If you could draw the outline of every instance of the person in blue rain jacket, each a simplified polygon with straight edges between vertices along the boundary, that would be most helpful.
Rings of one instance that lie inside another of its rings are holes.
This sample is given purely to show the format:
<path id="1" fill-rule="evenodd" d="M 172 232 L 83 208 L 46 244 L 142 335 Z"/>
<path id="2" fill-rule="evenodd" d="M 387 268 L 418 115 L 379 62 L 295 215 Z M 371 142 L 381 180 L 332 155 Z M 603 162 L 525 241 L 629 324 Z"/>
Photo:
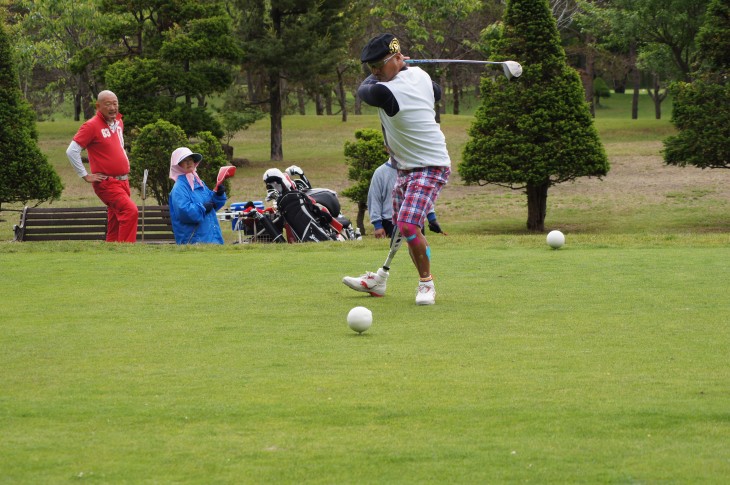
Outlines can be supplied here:
<path id="1" fill-rule="evenodd" d="M 201 154 L 193 153 L 187 146 L 175 149 L 171 156 L 170 171 L 169 176 L 175 183 L 169 197 L 169 204 L 172 227 L 175 238 L 177 244 L 194 244 L 198 243 L 223 244 L 224 242 L 216 211 L 225 205 L 227 199 L 223 183 L 216 192 L 210 190 L 197 174 L 196 169 L 203 158 Z"/>

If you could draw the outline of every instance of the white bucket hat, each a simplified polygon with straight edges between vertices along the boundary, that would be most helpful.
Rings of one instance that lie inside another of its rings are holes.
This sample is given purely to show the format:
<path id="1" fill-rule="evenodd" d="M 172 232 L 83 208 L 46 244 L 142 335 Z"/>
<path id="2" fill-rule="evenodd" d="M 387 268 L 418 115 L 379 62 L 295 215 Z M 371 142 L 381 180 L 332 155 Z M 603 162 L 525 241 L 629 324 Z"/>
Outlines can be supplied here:
<path id="1" fill-rule="evenodd" d="M 191 155 L 196 164 L 200 162 L 203 158 L 202 154 L 192 152 L 189 148 L 185 147 L 180 147 L 173 151 L 171 157 L 171 165 L 177 165 L 183 160 Z"/>
<path id="2" fill-rule="evenodd" d="M 176 181 L 180 175 L 186 175 L 191 188 L 194 188 L 194 180 L 197 180 L 202 186 L 202 182 L 198 176 L 196 171 L 191 174 L 186 174 L 182 167 L 179 167 L 179 163 L 187 157 L 192 157 L 195 163 L 195 170 L 203 158 L 201 154 L 192 152 L 188 147 L 181 147 L 173 150 L 171 157 L 169 177 L 174 181 Z"/>

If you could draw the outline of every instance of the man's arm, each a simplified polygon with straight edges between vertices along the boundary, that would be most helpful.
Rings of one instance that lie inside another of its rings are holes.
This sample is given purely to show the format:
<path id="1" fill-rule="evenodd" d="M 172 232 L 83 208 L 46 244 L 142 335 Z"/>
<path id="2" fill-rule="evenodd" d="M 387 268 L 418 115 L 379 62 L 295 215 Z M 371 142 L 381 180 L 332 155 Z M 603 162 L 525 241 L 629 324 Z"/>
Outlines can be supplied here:
<path id="1" fill-rule="evenodd" d="M 368 194 L 367 206 L 371 222 L 375 227 L 377 229 L 382 228 L 383 210 L 382 184 L 378 179 L 374 177 L 371 181 Z"/>
<path id="2" fill-rule="evenodd" d="M 87 182 L 92 183 L 107 179 L 107 176 L 100 174 L 88 174 L 83 164 L 81 157 L 81 152 L 83 149 L 76 141 L 72 141 L 67 149 L 66 153 L 68 158 L 77 174 Z"/>
<path id="3" fill-rule="evenodd" d="M 383 84 L 378 82 L 376 76 L 370 75 L 361 84 L 358 90 L 359 97 L 366 103 L 372 106 L 383 109 L 390 118 L 399 112 L 399 105 L 392 92 Z"/>
<path id="4" fill-rule="evenodd" d="M 67 156 L 73 167 L 79 177 L 86 177 L 88 174 L 83 164 L 81 157 L 81 153 L 83 149 L 76 141 L 72 141 L 66 151 Z"/>
<path id="5" fill-rule="evenodd" d="M 440 226 L 440 225 L 437 220 L 435 212 L 431 211 L 427 216 L 428 224 L 429 228 L 432 232 L 439 233 L 446 235 L 446 231 L 445 233 Z"/>

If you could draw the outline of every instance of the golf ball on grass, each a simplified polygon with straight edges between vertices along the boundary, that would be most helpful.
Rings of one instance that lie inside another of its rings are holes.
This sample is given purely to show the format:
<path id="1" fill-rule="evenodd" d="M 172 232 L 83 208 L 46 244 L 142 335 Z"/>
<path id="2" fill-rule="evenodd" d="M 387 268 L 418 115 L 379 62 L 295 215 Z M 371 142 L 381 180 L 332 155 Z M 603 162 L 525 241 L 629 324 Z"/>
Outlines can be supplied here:
<path id="1" fill-rule="evenodd" d="M 549 246 L 554 249 L 558 249 L 562 247 L 565 243 L 565 236 L 560 230 L 554 230 L 549 232 L 547 236 L 546 241 Z"/>
<path id="2" fill-rule="evenodd" d="M 355 332 L 361 333 L 367 330 L 372 324 L 372 312 L 368 309 L 362 306 L 358 306 L 351 309 L 348 314 L 347 319 L 348 326 Z"/>

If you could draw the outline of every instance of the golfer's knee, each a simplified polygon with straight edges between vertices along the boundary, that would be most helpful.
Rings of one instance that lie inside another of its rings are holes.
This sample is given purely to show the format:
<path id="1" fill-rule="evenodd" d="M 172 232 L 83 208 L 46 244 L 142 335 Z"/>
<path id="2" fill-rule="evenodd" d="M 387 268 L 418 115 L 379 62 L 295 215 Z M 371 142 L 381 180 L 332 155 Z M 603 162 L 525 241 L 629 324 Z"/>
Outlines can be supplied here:
<path id="1" fill-rule="evenodd" d="M 402 222 L 398 222 L 398 226 L 401 233 L 405 239 L 408 245 L 414 245 L 419 243 L 418 235 L 420 234 L 420 227 L 416 225 L 409 223 Z"/>

